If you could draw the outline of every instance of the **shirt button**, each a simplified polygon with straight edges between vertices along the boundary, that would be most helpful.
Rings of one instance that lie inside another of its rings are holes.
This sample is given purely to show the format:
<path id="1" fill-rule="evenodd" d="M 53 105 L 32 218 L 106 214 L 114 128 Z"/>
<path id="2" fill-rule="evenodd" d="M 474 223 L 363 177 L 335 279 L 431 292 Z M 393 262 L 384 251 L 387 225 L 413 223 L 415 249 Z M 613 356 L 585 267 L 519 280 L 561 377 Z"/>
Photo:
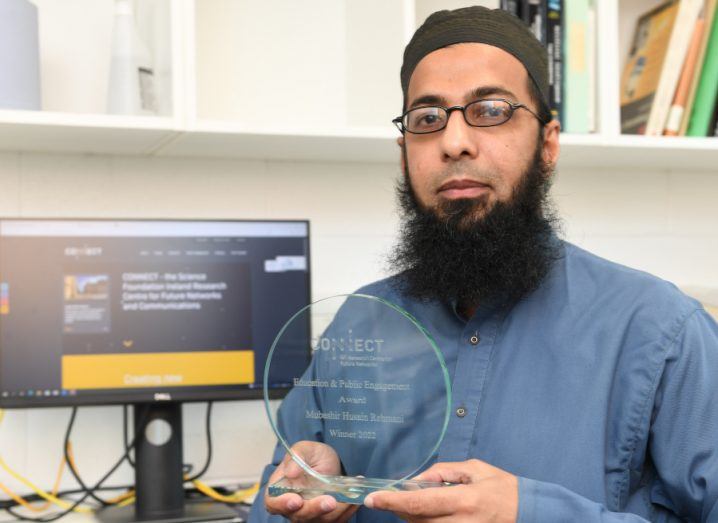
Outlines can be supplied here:
<path id="1" fill-rule="evenodd" d="M 456 409 L 456 415 L 461 418 L 463 418 L 466 414 L 466 410 L 464 407 L 460 407 Z"/>
<path id="2" fill-rule="evenodd" d="M 476 345 L 479 343 L 480 339 L 478 333 L 470 337 L 470 340 L 469 340 L 472 345 Z"/>

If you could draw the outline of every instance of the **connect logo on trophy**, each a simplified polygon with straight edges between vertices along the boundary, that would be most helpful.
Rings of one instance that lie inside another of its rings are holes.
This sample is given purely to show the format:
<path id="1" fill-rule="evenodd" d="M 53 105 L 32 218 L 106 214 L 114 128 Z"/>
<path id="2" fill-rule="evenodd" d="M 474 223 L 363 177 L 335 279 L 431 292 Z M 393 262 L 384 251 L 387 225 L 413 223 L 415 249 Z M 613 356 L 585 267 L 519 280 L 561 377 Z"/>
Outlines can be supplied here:
<path id="1" fill-rule="evenodd" d="M 351 329 L 349 329 L 346 337 L 320 337 L 312 339 L 311 348 L 314 351 L 353 352 L 359 353 L 364 352 L 380 352 L 385 340 L 380 338 L 368 338 L 354 337 Z"/>

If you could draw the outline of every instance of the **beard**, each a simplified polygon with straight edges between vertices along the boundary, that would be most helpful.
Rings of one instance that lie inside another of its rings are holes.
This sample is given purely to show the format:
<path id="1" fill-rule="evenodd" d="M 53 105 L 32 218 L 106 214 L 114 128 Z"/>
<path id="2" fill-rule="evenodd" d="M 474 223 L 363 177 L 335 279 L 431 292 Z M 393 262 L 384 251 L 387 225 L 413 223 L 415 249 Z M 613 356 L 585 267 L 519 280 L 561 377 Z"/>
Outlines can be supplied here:
<path id="1" fill-rule="evenodd" d="M 393 270 L 401 273 L 395 282 L 399 290 L 420 301 L 437 300 L 446 303 L 455 303 L 459 308 L 475 307 L 483 303 L 504 305 L 518 300 L 537 288 L 559 255 L 559 243 L 557 239 L 558 220 L 548 199 L 552 169 L 543 161 L 539 144 L 530 163 L 507 201 L 497 201 L 490 206 L 485 196 L 440 202 L 436 209 L 428 209 L 421 205 L 412 187 L 408 171 L 399 181 L 396 188 L 401 210 L 402 222 L 399 241 L 388 260 Z"/>

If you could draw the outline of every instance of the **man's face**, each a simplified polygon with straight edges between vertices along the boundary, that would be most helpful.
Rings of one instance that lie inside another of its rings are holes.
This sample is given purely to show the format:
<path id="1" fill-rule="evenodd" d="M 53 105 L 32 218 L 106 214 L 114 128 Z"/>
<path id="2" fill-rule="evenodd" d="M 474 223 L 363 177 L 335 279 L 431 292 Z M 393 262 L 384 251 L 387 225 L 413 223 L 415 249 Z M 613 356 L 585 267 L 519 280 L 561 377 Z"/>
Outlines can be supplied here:
<path id="1" fill-rule="evenodd" d="M 540 122 L 527 110 L 517 109 L 509 121 L 499 126 L 480 128 L 468 126 L 459 111 L 452 112 L 446 128 L 438 132 L 422 135 L 407 133 L 398 142 L 406 148 L 402 159 L 404 172 L 408 172 L 413 190 L 420 204 L 442 216 L 458 200 L 471 200 L 475 203 L 472 219 L 482 218 L 497 201 L 507 202 L 533 159 L 539 137 Z M 528 87 L 528 74 L 522 64 L 512 55 L 496 47 L 477 43 L 464 43 L 436 50 L 422 59 L 412 74 L 407 93 L 407 109 L 428 105 L 461 106 L 480 98 L 503 98 L 515 103 L 523 103 L 536 113 L 536 108 L 530 98 Z M 552 164 L 558 151 L 557 124 L 551 123 L 546 129 L 546 145 L 542 146 L 544 160 Z"/>

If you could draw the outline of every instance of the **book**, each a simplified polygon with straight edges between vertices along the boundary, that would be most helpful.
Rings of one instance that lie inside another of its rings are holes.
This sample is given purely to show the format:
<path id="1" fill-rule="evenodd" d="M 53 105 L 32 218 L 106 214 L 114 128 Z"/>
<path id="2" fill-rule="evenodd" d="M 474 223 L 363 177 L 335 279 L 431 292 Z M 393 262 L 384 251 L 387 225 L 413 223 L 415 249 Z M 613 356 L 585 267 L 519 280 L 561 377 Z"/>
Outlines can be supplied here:
<path id="1" fill-rule="evenodd" d="M 597 58 L 595 50 L 595 45 L 597 41 L 597 33 L 596 26 L 597 22 L 596 9 L 592 3 L 588 13 L 587 38 L 588 45 L 592 46 L 587 54 L 588 66 L 588 93 L 587 97 L 588 113 L 588 132 L 595 132 L 597 128 L 596 117 L 597 103 L 596 99 L 597 71 Z"/>
<path id="2" fill-rule="evenodd" d="M 693 30 L 705 0 L 680 0 L 678 11 L 671 33 L 661 72 L 646 126 L 645 135 L 661 135 L 665 127 L 668 114 L 677 86 L 682 66 L 685 61 Z"/>
<path id="3" fill-rule="evenodd" d="M 591 89 L 590 82 L 590 66 L 592 62 L 591 55 L 594 51 L 594 42 L 589 42 L 591 0 L 572 0 L 564 3 L 565 39 L 563 47 L 564 53 L 564 115 L 565 131 L 569 133 L 587 133 L 591 131 L 590 98 Z"/>
<path id="4" fill-rule="evenodd" d="M 665 127 L 663 134 L 667 136 L 676 136 L 679 134 L 684 111 L 687 103 L 691 85 L 696 74 L 696 68 L 705 26 L 705 16 L 702 12 L 696 23 L 676 89 L 673 101 L 669 111 Z"/>
<path id="5" fill-rule="evenodd" d="M 637 22 L 628 58 L 622 74 L 620 99 L 621 109 L 621 131 L 625 134 L 644 134 L 655 95 L 668 46 L 669 40 L 678 11 L 679 4 L 678 0 L 669 0 L 640 16 Z"/>
<path id="6" fill-rule="evenodd" d="M 718 16 L 714 16 L 702 69 L 700 75 L 687 131 L 686 136 L 708 136 L 711 117 L 715 108 L 718 95 Z"/>
<path id="7" fill-rule="evenodd" d="M 718 103 L 716 103 L 716 107 L 715 107 L 711 123 L 711 126 L 708 128 L 713 130 L 713 134 L 711 134 L 715 137 L 718 137 Z"/>
<path id="8" fill-rule="evenodd" d="M 539 41 L 544 45 L 546 44 L 545 23 L 545 3 L 541 0 L 523 0 L 522 11 L 523 18 L 526 23 Z"/>
<path id="9" fill-rule="evenodd" d="M 683 114 L 679 135 L 683 136 L 686 134 L 695 97 L 699 78 L 704 61 L 713 20 L 718 13 L 718 0 L 707 0 L 704 9 L 704 29 L 694 76 L 692 80 L 690 90 Z"/>
<path id="10" fill-rule="evenodd" d="M 521 0 L 501 0 L 500 5 L 501 9 L 509 12 L 519 18 L 523 19 L 521 8 Z"/>
<path id="11" fill-rule="evenodd" d="M 559 120 L 563 127 L 563 119 L 562 121 L 564 92 L 563 81 L 564 77 L 563 54 L 564 33 L 563 24 L 563 8 L 564 0 L 501 0 L 500 8 L 507 11 L 521 19 L 526 23 L 537 38 L 547 48 L 549 85 L 548 102 L 553 118 Z"/>
<path id="12" fill-rule="evenodd" d="M 546 44 L 548 57 L 549 77 L 549 105 L 553 118 L 558 120 L 563 128 L 564 124 L 563 107 L 563 28 L 563 0 L 547 0 L 546 9 Z"/>

